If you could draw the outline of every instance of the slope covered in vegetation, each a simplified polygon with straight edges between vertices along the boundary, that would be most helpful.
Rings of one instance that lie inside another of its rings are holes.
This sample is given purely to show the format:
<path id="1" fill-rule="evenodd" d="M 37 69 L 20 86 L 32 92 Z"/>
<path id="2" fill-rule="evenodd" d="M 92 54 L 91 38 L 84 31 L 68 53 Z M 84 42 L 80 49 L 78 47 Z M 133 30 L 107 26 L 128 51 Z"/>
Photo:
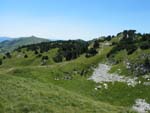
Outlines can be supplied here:
<path id="1" fill-rule="evenodd" d="M 150 96 L 149 89 L 150 91 L 150 86 L 144 84 L 149 82 L 149 48 L 149 34 L 141 34 L 137 33 L 133 30 L 129 30 L 120 33 L 115 36 L 111 36 L 103 37 L 89 41 L 76 40 L 62 41 L 55 41 L 29 45 L 23 46 L 16 49 L 12 52 L 1 55 L 0 76 L 1 77 L 0 98 L 4 101 L 0 102 L 1 109 L 5 112 L 55 112 L 70 112 L 93 113 L 122 112 L 120 113 L 133 112 L 129 110 L 135 102 L 136 99 L 141 98 L 146 100 L 147 102 L 150 101 Z M 99 88 L 99 86 L 103 86 L 103 83 L 95 83 L 94 81 L 88 80 L 99 63 L 104 63 L 112 66 L 108 73 L 117 73 L 121 75 L 133 77 L 137 77 L 137 81 L 141 81 L 137 85 L 133 86 L 129 86 L 128 84 L 120 82 L 106 82 L 108 88 Z M 147 45 L 144 43 L 148 43 Z M 145 74 L 147 75 L 145 78 Z"/>
<path id="2" fill-rule="evenodd" d="M 111 51 L 107 54 L 107 57 L 111 63 L 115 64 L 117 67 L 117 65 L 122 67 L 121 71 L 122 70 L 123 71 L 122 74 L 137 76 L 145 75 L 146 74 L 150 73 L 150 54 L 149 56 L 150 50 L 150 34 L 144 34 L 136 33 L 135 30 L 126 30 L 121 33 L 120 33 L 113 39 L 112 40 L 112 47 L 113 47 Z M 118 42 L 116 41 L 118 38 Z"/>

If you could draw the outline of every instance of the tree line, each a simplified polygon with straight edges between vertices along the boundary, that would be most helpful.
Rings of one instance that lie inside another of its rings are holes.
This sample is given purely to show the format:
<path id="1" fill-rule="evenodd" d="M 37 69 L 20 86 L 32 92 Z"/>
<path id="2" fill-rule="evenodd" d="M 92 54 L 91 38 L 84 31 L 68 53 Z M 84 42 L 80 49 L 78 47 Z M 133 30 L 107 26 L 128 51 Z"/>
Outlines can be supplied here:
<path id="1" fill-rule="evenodd" d="M 47 52 L 52 49 L 57 48 L 58 48 L 58 50 L 57 55 L 52 59 L 56 62 L 60 62 L 63 61 L 64 58 L 67 62 L 68 61 L 74 59 L 78 57 L 82 54 L 86 52 L 88 49 L 88 47 L 89 43 L 85 41 L 81 40 L 72 40 L 64 41 L 58 40 L 60 41 L 55 41 L 45 42 L 37 44 L 26 45 L 18 48 L 14 51 L 16 51 L 20 52 L 22 50 L 20 49 L 26 48 L 27 51 L 34 51 L 34 53 L 38 55 L 40 57 L 43 52 Z M 43 58 L 42 56 L 42 59 L 44 59 L 47 57 Z"/>

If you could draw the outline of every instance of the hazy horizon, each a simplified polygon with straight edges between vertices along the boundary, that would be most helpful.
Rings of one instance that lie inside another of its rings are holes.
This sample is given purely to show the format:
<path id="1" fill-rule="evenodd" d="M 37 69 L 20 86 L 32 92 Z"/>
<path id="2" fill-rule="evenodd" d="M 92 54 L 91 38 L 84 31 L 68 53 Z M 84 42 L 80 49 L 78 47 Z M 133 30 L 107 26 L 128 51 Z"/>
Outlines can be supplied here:
<path id="1" fill-rule="evenodd" d="M 1 4 L 0 5 L 0 12 L 1 16 L 0 21 L 1 26 L 0 31 L 0 36 L 11 37 L 25 37 L 34 35 L 38 37 L 52 39 L 60 39 L 64 40 L 71 39 L 82 39 L 87 40 L 98 37 L 106 35 L 115 35 L 120 32 L 126 29 L 134 29 L 141 33 L 145 33 L 145 32 L 149 33 L 150 29 L 149 28 L 150 24 L 149 19 L 150 21 L 150 6 L 149 8 L 150 0 L 127 0 L 123 1 L 117 0 L 92 0 L 94 1 L 86 0 L 46 0 L 15 0 L 0 0 Z"/>

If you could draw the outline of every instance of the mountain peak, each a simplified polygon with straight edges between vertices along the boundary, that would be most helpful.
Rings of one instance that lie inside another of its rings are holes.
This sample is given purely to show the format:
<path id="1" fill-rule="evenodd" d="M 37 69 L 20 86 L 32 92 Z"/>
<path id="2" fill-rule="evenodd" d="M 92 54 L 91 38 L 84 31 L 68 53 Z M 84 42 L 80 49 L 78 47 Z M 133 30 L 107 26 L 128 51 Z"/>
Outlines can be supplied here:
<path id="1" fill-rule="evenodd" d="M 31 36 L 29 37 L 25 37 L 15 38 L 11 40 L 5 41 L 7 40 L 5 40 L 1 42 L 0 43 L 0 48 L 1 46 L 0 52 L 3 53 L 14 50 L 15 49 L 20 46 L 32 44 L 35 44 L 43 42 L 47 42 L 50 40 L 42 38 L 40 38 L 35 36 Z"/>

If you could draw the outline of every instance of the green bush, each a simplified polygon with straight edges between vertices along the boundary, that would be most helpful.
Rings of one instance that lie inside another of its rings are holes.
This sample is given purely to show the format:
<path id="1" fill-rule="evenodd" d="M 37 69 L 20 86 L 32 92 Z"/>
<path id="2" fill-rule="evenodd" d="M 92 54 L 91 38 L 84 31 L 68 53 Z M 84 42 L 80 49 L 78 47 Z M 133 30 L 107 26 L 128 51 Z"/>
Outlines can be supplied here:
<path id="1" fill-rule="evenodd" d="M 2 65 L 3 61 L 2 63 L 2 59 L 0 59 L 0 65 Z"/>

